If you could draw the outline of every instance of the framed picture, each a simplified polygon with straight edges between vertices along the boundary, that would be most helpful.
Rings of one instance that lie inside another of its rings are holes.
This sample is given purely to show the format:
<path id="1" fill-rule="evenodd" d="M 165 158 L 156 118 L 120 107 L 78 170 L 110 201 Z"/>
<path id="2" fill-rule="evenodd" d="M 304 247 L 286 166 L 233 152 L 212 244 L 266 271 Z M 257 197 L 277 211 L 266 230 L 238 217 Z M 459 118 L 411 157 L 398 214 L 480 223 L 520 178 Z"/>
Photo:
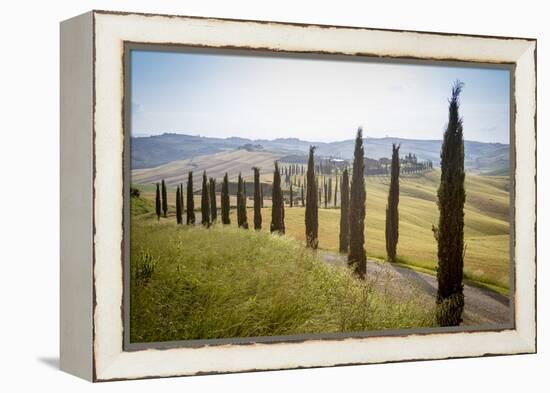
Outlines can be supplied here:
<path id="1" fill-rule="evenodd" d="M 61 23 L 61 369 L 89 380 L 98 381 L 482 356 L 536 352 L 536 40 L 530 39 L 175 16 L 93 11 Z"/>

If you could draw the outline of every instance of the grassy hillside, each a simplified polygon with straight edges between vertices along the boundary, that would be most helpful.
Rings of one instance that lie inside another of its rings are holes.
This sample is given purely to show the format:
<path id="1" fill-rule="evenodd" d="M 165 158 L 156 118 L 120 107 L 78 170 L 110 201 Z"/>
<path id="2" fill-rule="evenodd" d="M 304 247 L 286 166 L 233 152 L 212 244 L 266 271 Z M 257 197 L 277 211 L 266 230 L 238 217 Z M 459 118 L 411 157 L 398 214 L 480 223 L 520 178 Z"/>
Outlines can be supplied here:
<path id="1" fill-rule="evenodd" d="M 466 174 L 465 234 L 466 251 L 465 256 L 465 273 L 467 278 L 497 286 L 506 291 L 509 286 L 509 185 L 507 177 Z M 436 170 L 423 174 L 402 176 L 400 183 L 400 231 L 398 247 L 398 260 L 403 263 L 435 271 L 437 264 L 437 246 L 431 228 L 438 223 L 438 211 L 436 203 L 436 197 L 440 173 Z M 389 177 L 366 177 L 367 193 L 365 231 L 367 255 L 372 258 L 385 259 L 385 209 L 389 184 Z M 336 208 L 325 209 L 321 208 L 319 212 L 319 248 L 338 251 L 340 209 Z M 287 234 L 300 241 L 305 241 L 304 209 L 300 207 L 289 208 L 287 204 L 285 211 L 285 221 Z M 264 230 L 268 230 L 271 217 L 270 201 L 266 200 L 262 213 Z M 155 197 L 153 190 L 150 186 L 142 188 L 147 199 Z M 253 223 L 252 201 L 248 201 L 249 222 Z M 195 208 L 200 209 L 200 196 L 196 195 L 195 200 Z M 169 192 L 169 201 L 172 200 L 174 192 Z M 234 226 L 236 220 L 232 209 Z M 237 202 L 232 197 L 232 205 Z"/>
<path id="2" fill-rule="evenodd" d="M 504 177 L 492 177 L 473 175 L 466 175 L 465 235 L 465 273 L 467 278 L 501 287 L 506 290 L 509 286 L 509 203 L 508 180 Z M 400 196 L 399 211 L 400 219 L 398 252 L 398 261 L 434 271 L 437 265 L 437 245 L 431 229 L 433 225 L 437 225 L 439 215 L 436 203 L 436 194 L 439 183 L 439 171 L 433 171 L 426 174 L 412 177 L 402 177 L 400 184 Z M 385 259 L 385 209 L 390 178 L 382 177 L 367 177 L 367 193 L 365 229 L 366 250 L 370 257 Z M 319 247 L 336 251 L 338 248 L 339 224 L 340 210 L 333 208 L 319 210 Z M 287 233 L 305 242 L 304 208 L 288 208 L 284 211 Z M 269 209 L 265 209 L 265 214 L 269 214 Z"/>
<path id="3" fill-rule="evenodd" d="M 290 237 L 273 236 L 267 233 L 217 225 L 211 228 L 177 226 L 172 219 L 161 219 L 159 223 L 154 216 L 152 202 L 145 198 L 132 198 L 131 257 L 131 341 L 136 342 L 262 336 L 355 331 L 434 326 L 433 304 L 422 304 L 418 297 L 409 295 L 404 298 L 376 290 L 371 281 L 363 282 L 353 277 L 348 269 L 332 267 L 319 260 L 315 254 Z"/>
<path id="4" fill-rule="evenodd" d="M 205 169 L 209 177 L 213 177 L 221 181 L 225 173 L 229 172 L 230 180 L 234 181 L 237 177 L 239 172 L 251 176 L 252 171 L 251 167 L 258 167 L 262 173 L 268 173 L 273 171 L 274 162 L 285 154 L 266 151 L 251 151 L 240 149 L 238 150 L 233 150 L 205 156 L 201 156 L 179 161 L 175 161 L 153 168 L 132 170 L 132 182 L 137 184 L 148 185 L 159 181 L 164 178 L 168 185 L 172 185 L 187 181 L 187 176 L 189 171 L 194 171 L 194 186 L 196 189 L 200 188 L 202 173 Z"/>

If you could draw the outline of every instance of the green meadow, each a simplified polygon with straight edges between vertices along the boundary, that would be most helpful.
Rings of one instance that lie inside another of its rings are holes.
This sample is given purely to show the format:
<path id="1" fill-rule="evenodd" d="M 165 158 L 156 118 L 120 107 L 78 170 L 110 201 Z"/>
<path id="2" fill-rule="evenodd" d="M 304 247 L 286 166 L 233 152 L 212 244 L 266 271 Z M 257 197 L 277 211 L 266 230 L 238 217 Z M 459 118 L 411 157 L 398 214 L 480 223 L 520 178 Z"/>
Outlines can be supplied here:
<path id="1" fill-rule="evenodd" d="M 199 226 L 176 225 L 172 217 L 157 219 L 151 199 L 132 198 L 130 293 L 131 311 L 130 342 L 152 342 L 177 340 L 290 335 L 295 334 L 345 332 L 435 326 L 434 306 L 419 297 L 388 293 L 373 286 L 375 279 L 357 280 L 349 269 L 330 266 L 320 259 L 317 253 L 305 248 L 302 243 L 290 236 L 272 235 L 264 231 L 244 230 L 236 227 L 217 224 L 208 229 Z"/>
<path id="2" fill-rule="evenodd" d="M 465 217 L 465 278 L 484 284 L 506 294 L 509 287 L 509 247 L 510 237 L 509 214 L 509 181 L 507 176 L 487 176 L 467 173 L 465 182 L 466 194 Z M 401 175 L 400 182 L 399 224 L 398 262 L 416 268 L 435 274 L 437 263 L 437 245 L 432 230 L 432 225 L 437 225 L 439 213 L 436 202 L 440 171 L 434 170 L 419 174 Z M 366 178 L 367 197 L 366 204 L 365 237 L 366 251 L 369 258 L 385 260 L 385 209 L 389 184 L 389 176 L 370 176 Z M 319 248 L 327 250 L 338 251 L 340 209 L 331 205 L 325 210 L 323 201 L 319 210 Z M 301 242 L 305 242 L 305 232 L 304 209 L 299 203 L 294 207 L 285 206 L 285 218 L 286 234 Z M 268 231 L 271 215 L 269 196 L 265 195 L 265 206 L 262 210 L 263 230 Z M 152 186 L 138 186 L 142 191 L 144 197 L 154 200 L 154 190 Z M 248 222 L 253 223 L 252 200 L 248 199 Z M 168 202 L 174 204 L 175 194 L 174 189 L 169 189 Z M 200 195 L 195 195 L 195 209 L 200 210 Z M 232 209 L 232 225 L 236 225 L 235 210 Z M 261 181 L 269 182 L 271 178 L 266 174 Z M 249 184 L 249 199 L 252 193 L 252 184 Z M 235 198 L 231 198 L 232 207 L 236 205 Z M 294 196 L 299 195 L 297 187 Z M 336 178 L 332 177 L 335 185 Z"/>

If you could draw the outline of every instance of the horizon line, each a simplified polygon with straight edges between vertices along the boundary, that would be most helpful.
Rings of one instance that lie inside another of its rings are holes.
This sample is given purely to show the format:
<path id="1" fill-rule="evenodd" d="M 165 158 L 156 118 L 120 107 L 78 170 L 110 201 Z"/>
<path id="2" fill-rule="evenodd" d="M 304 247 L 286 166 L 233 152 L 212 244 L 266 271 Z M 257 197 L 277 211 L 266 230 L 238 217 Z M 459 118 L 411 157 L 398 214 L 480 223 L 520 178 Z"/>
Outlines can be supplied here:
<path id="1" fill-rule="evenodd" d="M 266 141 L 271 142 L 279 140 L 295 140 L 315 144 L 315 143 L 322 144 L 336 143 L 349 141 L 356 139 L 353 137 L 346 139 L 327 141 L 312 141 L 294 137 L 280 137 L 272 139 L 262 138 L 258 138 L 254 139 L 245 137 L 235 136 L 234 135 L 225 137 L 213 136 L 209 136 L 198 134 L 193 134 L 182 132 L 165 132 L 156 134 L 138 133 L 138 135 L 129 135 L 133 138 L 144 138 L 157 137 L 165 135 L 172 135 L 187 136 L 214 139 L 240 139 L 252 141 Z M 395 139 L 417 141 L 442 141 L 443 138 L 439 139 L 427 138 L 428 139 L 420 138 L 410 138 L 393 136 L 375 137 L 365 135 L 362 139 Z M 489 142 L 476 140 L 464 139 L 464 142 L 472 142 L 488 144 L 509 145 L 511 143 L 495 142 Z"/>

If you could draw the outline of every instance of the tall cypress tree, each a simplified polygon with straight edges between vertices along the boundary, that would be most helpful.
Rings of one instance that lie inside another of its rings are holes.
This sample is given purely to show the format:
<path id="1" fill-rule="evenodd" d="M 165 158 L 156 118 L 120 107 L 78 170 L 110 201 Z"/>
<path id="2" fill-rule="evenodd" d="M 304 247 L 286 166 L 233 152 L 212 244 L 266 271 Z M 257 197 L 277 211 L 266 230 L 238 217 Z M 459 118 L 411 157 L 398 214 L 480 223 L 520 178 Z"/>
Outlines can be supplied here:
<path id="1" fill-rule="evenodd" d="M 181 224 L 182 223 L 181 208 L 180 189 L 179 185 L 177 186 L 176 195 L 176 218 L 177 224 Z"/>
<path id="2" fill-rule="evenodd" d="M 241 207 L 242 201 L 242 194 L 243 190 L 242 189 L 243 186 L 241 174 L 240 172 L 238 176 L 237 187 L 237 221 L 238 227 L 242 227 L 243 223 L 242 210 L 242 205 Z"/>
<path id="3" fill-rule="evenodd" d="M 274 171 L 272 189 L 272 218 L 270 228 L 271 233 L 276 232 L 281 234 L 285 234 L 284 217 L 284 204 L 282 192 L 281 187 L 281 176 L 278 165 L 278 162 L 275 162 L 275 166 Z"/>
<path id="4" fill-rule="evenodd" d="M 349 169 L 345 168 L 342 175 L 341 184 L 341 194 L 340 198 L 341 202 L 341 207 L 339 243 L 339 251 L 343 253 L 348 252 L 349 242 L 349 216 L 350 218 L 349 209 L 350 200 L 349 191 L 349 177 L 348 170 Z"/>
<path id="5" fill-rule="evenodd" d="M 182 222 L 183 224 L 183 214 L 185 206 L 184 204 L 183 193 L 183 183 L 180 183 L 180 207 Z"/>
<path id="6" fill-rule="evenodd" d="M 167 215 L 168 207 L 167 196 L 167 192 L 165 182 L 163 178 L 161 183 L 162 187 L 161 186 L 162 198 L 162 204 L 163 216 L 166 217 Z"/>
<path id="7" fill-rule="evenodd" d="M 246 222 L 245 229 L 248 229 L 247 212 L 247 191 L 246 182 L 243 177 L 243 217 L 245 224 Z"/>
<path id="8" fill-rule="evenodd" d="M 331 203 L 332 201 L 332 176 L 330 176 L 328 182 L 328 203 Z"/>
<path id="9" fill-rule="evenodd" d="M 261 229 L 262 221 L 261 210 L 262 204 L 261 197 L 262 199 L 261 193 L 260 172 L 258 167 L 253 167 L 254 175 L 254 229 L 259 230 Z"/>
<path id="10" fill-rule="evenodd" d="M 229 188 L 228 175 L 229 174 L 225 173 L 223 180 L 221 192 L 221 208 L 222 222 L 225 226 L 230 224 L 230 203 Z"/>
<path id="11" fill-rule="evenodd" d="M 291 182 L 290 187 L 289 193 L 290 195 L 290 200 L 289 207 L 292 208 L 293 206 L 293 187 Z"/>
<path id="12" fill-rule="evenodd" d="M 355 142 L 354 155 L 350 193 L 350 209 L 349 213 L 350 233 L 350 240 L 348 258 L 348 264 L 353 267 L 355 272 L 360 278 L 364 279 L 366 275 L 366 252 L 364 246 L 364 231 L 365 209 L 366 194 L 364 176 L 364 152 L 362 132 L 362 128 L 358 128 L 357 134 Z"/>
<path id="13" fill-rule="evenodd" d="M 301 188 L 301 202 L 303 208 L 305 205 L 304 189 L 304 185 L 302 183 Z"/>
<path id="14" fill-rule="evenodd" d="M 318 247 L 318 204 L 317 187 L 315 174 L 314 155 L 315 147 L 310 145 L 306 178 L 307 178 L 306 184 L 307 188 L 306 196 L 305 215 L 306 246 L 315 249 Z"/>
<path id="15" fill-rule="evenodd" d="M 243 177 L 242 180 L 241 204 L 242 226 L 243 229 L 247 229 L 249 228 L 247 216 L 247 199 L 246 182 Z"/>
<path id="16" fill-rule="evenodd" d="M 324 178 L 324 204 L 325 210 L 328 206 L 328 190 L 327 185 L 326 178 Z"/>
<path id="17" fill-rule="evenodd" d="M 161 200 L 160 193 L 159 184 L 157 181 L 156 186 L 156 194 L 155 203 L 157 219 L 160 220 L 161 212 Z"/>
<path id="18" fill-rule="evenodd" d="M 334 201 L 334 207 L 337 207 L 337 203 L 338 187 L 338 178 L 336 178 L 335 184 Z"/>
<path id="19" fill-rule="evenodd" d="M 399 219 L 398 211 L 399 195 L 399 174 L 400 170 L 399 155 L 400 146 L 393 143 L 392 148 L 391 175 L 388 197 L 388 202 L 386 208 L 386 225 L 385 229 L 387 257 L 390 262 L 395 262 L 396 258 L 396 251 L 399 232 L 398 233 Z"/>
<path id="20" fill-rule="evenodd" d="M 238 180 L 237 203 L 237 216 L 238 226 L 244 229 L 248 229 L 247 215 L 246 206 L 246 196 L 245 185 L 242 177 L 239 172 Z"/>
<path id="21" fill-rule="evenodd" d="M 186 221 L 187 225 L 191 225 L 195 224 L 194 202 L 193 185 L 193 172 L 189 171 L 188 175 L 187 188 L 187 202 Z"/>
<path id="22" fill-rule="evenodd" d="M 209 191 L 209 187 L 206 174 L 204 170 L 203 175 L 202 183 L 201 202 L 201 223 L 206 227 L 210 227 L 210 204 Z"/>
<path id="23" fill-rule="evenodd" d="M 210 206 L 211 222 L 214 223 L 217 219 L 217 211 L 216 190 L 216 183 L 214 178 L 210 178 L 209 181 L 209 188 Z"/>
<path id="24" fill-rule="evenodd" d="M 462 315 L 464 306 L 463 283 L 464 241 L 464 213 L 465 193 L 464 182 L 465 178 L 464 165 L 464 147 L 462 119 L 459 115 L 459 97 L 464 84 L 457 80 L 452 88 L 451 98 L 449 102 L 448 124 L 444 134 L 441 152 L 441 170 L 440 185 L 438 191 L 439 227 L 433 229 L 438 245 L 438 268 L 437 272 L 438 286 L 436 305 L 436 317 L 440 326 L 458 326 L 462 321 Z"/>

